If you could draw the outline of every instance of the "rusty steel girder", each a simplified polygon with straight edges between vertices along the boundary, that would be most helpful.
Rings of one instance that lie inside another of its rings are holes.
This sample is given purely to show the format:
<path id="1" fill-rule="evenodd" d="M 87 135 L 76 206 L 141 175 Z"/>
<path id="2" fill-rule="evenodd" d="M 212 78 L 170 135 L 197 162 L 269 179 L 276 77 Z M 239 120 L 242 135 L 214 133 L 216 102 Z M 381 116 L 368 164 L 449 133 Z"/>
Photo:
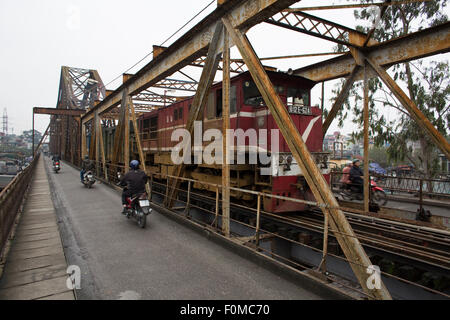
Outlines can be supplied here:
<path id="1" fill-rule="evenodd" d="M 330 21 L 302 12 L 287 12 L 283 11 L 264 21 L 267 23 L 299 32 L 330 41 L 349 46 L 354 46 L 358 47 L 363 46 L 364 42 L 367 37 L 365 33 L 352 29 Z"/>
<path id="2" fill-rule="evenodd" d="M 367 56 L 379 65 L 386 69 L 395 64 L 417 59 L 450 51 L 450 21 L 446 23 L 378 44 L 367 47 L 362 50 Z M 318 82 L 331 80 L 348 76 L 352 71 L 356 65 L 355 58 L 349 53 L 344 55 L 294 70 L 294 74 L 305 77 Z M 362 79 L 363 76 L 360 70 L 355 79 Z M 368 74 L 375 77 L 375 73 Z"/>
<path id="3" fill-rule="evenodd" d="M 86 110 L 95 106 L 95 103 L 105 97 L 105 89 L 102 81 L 97 71 L 88 69 L 75 68 L 64 66 L 61 69 L 60 82 L 56 109 L 48 110 L 52 116 L 50 125 L 52 129 L 50 132 L 50 151 L 55 154 L 60 154 L 61 158 L 78 165 L 81 158 L 81 149 L 80 136 L 81 124 L 80 117 Z M 46 110 L 37 110 L 43 112 Z"/>

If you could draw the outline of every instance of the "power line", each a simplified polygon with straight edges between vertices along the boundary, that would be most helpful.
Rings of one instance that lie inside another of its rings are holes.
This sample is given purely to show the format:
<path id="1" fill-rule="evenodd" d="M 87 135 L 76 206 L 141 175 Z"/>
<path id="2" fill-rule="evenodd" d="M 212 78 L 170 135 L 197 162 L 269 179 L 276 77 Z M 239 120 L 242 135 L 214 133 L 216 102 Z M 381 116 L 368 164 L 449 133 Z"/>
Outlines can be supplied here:
<path id="1" fill-rule="evenodd" d="M 212 0 L 211 2 L 202 9 L 196 14 L 188 21 L 171 35 L 162 43 L 158 46 L 162 46 L 180 31 L 187 25 L 200 15 L 202 13 L 213 4 L 217 0 Z M 106 89 L 106 86 L 110 84 L 121 77 L 123 73 L 126 73 L 136 66 L 144 60 L 153 53 L 153 49 L 151 52 L 146 55 L 141 59 L 119 75 L 102 87 Z"/>

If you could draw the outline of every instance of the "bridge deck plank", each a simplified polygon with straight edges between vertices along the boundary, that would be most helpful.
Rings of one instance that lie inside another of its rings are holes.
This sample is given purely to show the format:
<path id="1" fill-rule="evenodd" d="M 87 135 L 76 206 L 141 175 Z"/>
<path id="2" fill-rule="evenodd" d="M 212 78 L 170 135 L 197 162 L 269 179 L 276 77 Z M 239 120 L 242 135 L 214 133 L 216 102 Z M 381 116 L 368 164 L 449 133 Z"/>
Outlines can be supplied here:
<path id="1" fill-rule="evenodd" d="M 16 299 L 20 300 L 37 299 L 74 299 L 73 291 L 67 288 L 66 283 L 67 277 L 66 273 L 67 265 L 58 228 L 56 216 L 51 197 L 50 188 L 44 166 L 44 161 L 41 157 L 38 161 L 32 181 L 30 192 L 24 207 L 24 211 L 22 215 L 13 240 L 11 250 L 8 255 L 0 285 L 0 299 Z"/>

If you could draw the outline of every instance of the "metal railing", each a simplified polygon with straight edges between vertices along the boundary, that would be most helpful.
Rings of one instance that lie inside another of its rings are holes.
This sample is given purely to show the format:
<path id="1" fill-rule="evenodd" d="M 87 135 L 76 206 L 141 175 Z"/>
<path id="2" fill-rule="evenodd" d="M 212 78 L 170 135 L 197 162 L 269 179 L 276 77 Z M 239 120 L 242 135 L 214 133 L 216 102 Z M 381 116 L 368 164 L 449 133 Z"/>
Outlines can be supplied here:
<path id="1" fill-rule="evenodd" d="M 30 184 L 33 172 L 40 155 L 39 152 L 29 165 L 15 176 L 11 182 L 0 192 L 0 253 L 2 254 L 5 245 L 7 241 L 21 205 L 22 205 L 22 200 Z"/>
<path id="2" fill-rule="evenodd" d="M 241 188 L 229 187 L 230 191 L 234 191 L 253 195 L 256 199 L 255 207 L 245 205 L 235 202 L 230 203 L 234 211 L 244 210 L 248 215 L 230 214 L 229 221 L 241 232 L 231 231 L 230 238 L 243 244 L 262 254 L 276 259 L 281 263 L 295 268 L 301 271 L 309 270 L 315 272 L 319 272 L 329 280 L 355 292 L 359 297 L 370 298 L 367 293 L 363 292 L 361 287 L 350 286 L 327 272 L 327 259 L 342 260 L 349 264 L 362 265 L 358 262 L 347 259 L 337 243 L 334 234 L 338 233 L 344 236 L 355 237 L 367 246 L 377 248 L 377 244 L 389 245 L 392 249 L 405 248 L 404 246 L 409 244 L 386 237 L 381 236 L 373 240 L 371 234 L 359 232 L 354 235 L 345 234 L 331 227 L 327 218 L 320 213 L 315 213 L 319 220 L 300 216 L 284 216 L 264 211 L 264 200 L 273 199 L 281 204 L 287 202 L 299 203 L 307 205 L 311 208 L 328 207 L 327 205 L 311 201 L 265 193 Z M 169 183 L 173 183 L 174 179 L 179 179 L 182 183 L 178 189 L 178 195 L 174 200 L 174 207 L 170 209 L 177 214 L 194 222 L 200 224 L 214 232 L 222 234 L 222 200 L 221 193 L 223 186 L 209 182 L 177 177 L 161 173 L 147 173 L 150 177 L 150 193 L 148 198 L 152 201 L 159 196 L 158 206 L 164 207 L 163 203 L 169 196 Z M 298 259 L 284 256 L 272 250 L 270 245 L 266 245 L 274 238 L 315 252 L 320 256 L 316 264 L 300 263 Z M 398 281 L 412 285 L 434 294 L 448 298 L 450 296 L 444 293 L 382 270 L 381 275 L 388 279 Z M 124 172 L 124 166 L 107 164 L 107 179 L 111 184 L 118 181 L 115 173 L 119 170 Z M 273 219 L 293 228 L 294 232 L 278 229 L 273 230 L 267 219 Z M 321 234 L 320 239 L 315 236 L 306 242 L 302 233 L 298 232 L 298 228 L 304 229 L 311 234 Z M 430 248 L 429 252 L 420 254 L 427 255 L 435 255 L 440 258 L 441 252 Z M 104 178 L 103 165 L 98 162 L 99 177 Z M 193 184 L 200 184 L 209 191 L 195 189 Z M 412 246 L 408 249 L 413 253 L 421 248 Z M 195 216 L 191 215 L 193 211 L 201 214 Z"/>
<path id="3" fill-rule="evenodd" d="M 371 176 L 375 177 L 377 185 L 383 188 L 387 194 L 413 194 L 419 198 L 425 196 L 430 197 L 450 197 L 450 179 L 430 179 L 417 177 L 399 176 L 372 174 Z M 336 171 L 331 171 L 331 182 L 333 187 L 339 186 L 343 173 Z"/>

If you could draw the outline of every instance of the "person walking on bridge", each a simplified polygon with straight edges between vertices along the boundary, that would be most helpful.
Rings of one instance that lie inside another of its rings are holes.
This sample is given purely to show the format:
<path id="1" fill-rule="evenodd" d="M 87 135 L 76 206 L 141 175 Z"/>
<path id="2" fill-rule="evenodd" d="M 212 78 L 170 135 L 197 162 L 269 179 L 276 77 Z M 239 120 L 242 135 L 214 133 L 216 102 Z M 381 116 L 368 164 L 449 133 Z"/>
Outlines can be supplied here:
<path id="1" fill-rule="evenodd" d="M 127 203 L 126 198 L 134 196 L 145 192 L 145 185 L 148 179 L 148 177 L 145 172 L 139 169 L 139 161 L 133 159 L 130 163 L 130 168 L 131 170 L 126 173 L 123 177 L 120 182 L 120 186 L 127 187 L 123 189 L 122 196 L 122 201 L 123 209 L 122 214 L 126 214 L 126 209 Z"/>

